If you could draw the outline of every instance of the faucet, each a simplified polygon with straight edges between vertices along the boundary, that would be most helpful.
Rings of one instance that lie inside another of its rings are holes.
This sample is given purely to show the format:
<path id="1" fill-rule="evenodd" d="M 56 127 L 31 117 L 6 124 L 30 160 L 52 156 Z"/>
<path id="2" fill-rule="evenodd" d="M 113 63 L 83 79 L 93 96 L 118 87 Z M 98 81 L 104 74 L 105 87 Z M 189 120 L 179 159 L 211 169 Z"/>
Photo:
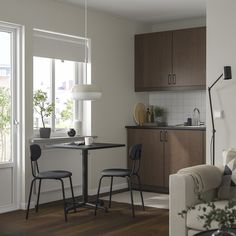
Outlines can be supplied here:
<path id="1" fill-rule="evenodd" d="M 193 113 L 193 118 L 192 125 L 195 126 L 199 126 L 201 122 L 200 121 L 200 110 L 198 108 L 194 108 Z"/>

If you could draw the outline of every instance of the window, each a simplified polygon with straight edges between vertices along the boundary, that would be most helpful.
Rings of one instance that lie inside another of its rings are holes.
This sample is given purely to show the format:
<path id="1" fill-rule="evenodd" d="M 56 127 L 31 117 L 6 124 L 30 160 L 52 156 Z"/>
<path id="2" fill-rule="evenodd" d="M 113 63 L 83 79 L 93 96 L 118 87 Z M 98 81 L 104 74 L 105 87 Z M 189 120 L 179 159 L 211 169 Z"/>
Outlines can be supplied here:
<path id="1" fill-rule="evenodd" d="M 39 89 L 47 93 L 49 103 L 54 103 L 55 107 L 53 114 L 45 119 L 45 125 L 52 128 L 53 131 L 56 132 L 67 129 L 73 126 L 74 120 L 81 119 L 81 114 L 78 115 L 79 107 L 83 105 L 77 101 L 72 100 L 71 95 L 71 88 L 75 83 L 79 83 L 83 81 L 83 62 L 77 62 L 58 59 L 53 59 L 42 57 L 34 57 L 33 61 L 34 67 L 34 92 Z M 39 115 L 34 109 L 34 128 L 37 129 L 43 126 Z"/>
<path id="2" fill-rule="evenodd" d="M 90 66 L 85 67 L 85 61 L 87 61 L 90 65 L 90 40 L 81 37 L 43 30 L 41 29 L 34 29 L 33 34 L 33 51 L 34 55 L 33 62 L 34 67 L 33 71 L 34 83 L 34 92 L 39 89 L 47 93 L 48 101 L 50 103 L 54 103 L 55 107 L 53 115 L 45 119 L 45 124 L 47 127 L 51 127 L 53 132 L 60 132 L 65 134 L 65 129 L 73 127 L 74 120 L 82 121 L 83 113 L 82 102 L 75 101 L 71 99 L 71 88 L 76 83 L 89 82 L 85 76 L 85 69 L 87 69 L 87 73 L 90 80 Z M 37 129 L 43 126 L 39 115 L 34 109 L 34 128 Z"/>

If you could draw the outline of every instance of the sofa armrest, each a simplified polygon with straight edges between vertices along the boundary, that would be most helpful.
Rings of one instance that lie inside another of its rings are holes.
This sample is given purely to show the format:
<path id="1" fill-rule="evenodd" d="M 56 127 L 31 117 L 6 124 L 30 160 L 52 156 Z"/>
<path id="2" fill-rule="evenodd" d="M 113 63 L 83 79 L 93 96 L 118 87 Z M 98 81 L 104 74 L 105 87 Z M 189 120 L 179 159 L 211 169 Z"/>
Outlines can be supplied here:
<path id="1" fill-rule="evenodd" d="M 186 219 L 178 215 L 181 211 L 187 208 L 187 206 L 191 206 L 195 204 L 197 201 L 198 197 L 195 191 L 194 182 L 193 178 L 189 175 L 185 174 L 172 174 L 174 175 L 170 175 L 169 184 L 170 197 L 169 208 L 169 235 L 172 236 L 186 236 L 187 234 Z"/>
<path id="2" fill-rule="evenodd" d="M 223 174 L 222 170 L 218 167 L 217 166 L 209 165 L 203 164 L 205 165 L 198 165 L 189 167 L 179 170 L 177 174 L 186 174 L 191 175 L 194 180 L 196 189 L 196 191 L 202 193 L 219 187 L 221 183 L 222 179 L 222 174 Z"/>

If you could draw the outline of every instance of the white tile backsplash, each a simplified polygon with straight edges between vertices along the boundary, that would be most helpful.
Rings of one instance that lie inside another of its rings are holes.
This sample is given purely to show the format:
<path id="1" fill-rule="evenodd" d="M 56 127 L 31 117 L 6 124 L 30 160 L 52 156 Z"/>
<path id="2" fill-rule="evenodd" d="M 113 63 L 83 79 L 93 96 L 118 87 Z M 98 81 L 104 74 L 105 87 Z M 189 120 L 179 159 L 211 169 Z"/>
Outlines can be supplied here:
<path id="1" fill-rule="evenodd" d="M 164 108 L 166 112 L 166 116 L 168 125 L 171 125 L 182 124 L 187 121 L 187 117 L 193 118 L 193 112 L 194 108 L 198 108 L 200 111 L 200 120 L 205 123 L 206 119 L 206 91 L 178 91 L 170 92 L 162 91 L 160 92 L 153 92 L 149 93 L 149 105 L 158 106 L 162 107 Z"/>

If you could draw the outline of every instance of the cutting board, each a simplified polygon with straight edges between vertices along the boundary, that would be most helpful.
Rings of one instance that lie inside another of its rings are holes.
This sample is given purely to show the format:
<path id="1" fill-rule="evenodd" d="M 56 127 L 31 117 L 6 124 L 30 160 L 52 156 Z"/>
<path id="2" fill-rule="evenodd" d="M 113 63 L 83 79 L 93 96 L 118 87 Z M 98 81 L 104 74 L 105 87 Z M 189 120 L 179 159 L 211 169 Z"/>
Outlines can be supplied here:
<path id="1" fill-rule="evenodd" d="M 137 103 L 134 108 L 133 117 L 134 115 L 134 121 L 139 125 L 143 125 L 144 121 L 145 123 L 146 113 L 146 106 L 142 103 Z"/>

